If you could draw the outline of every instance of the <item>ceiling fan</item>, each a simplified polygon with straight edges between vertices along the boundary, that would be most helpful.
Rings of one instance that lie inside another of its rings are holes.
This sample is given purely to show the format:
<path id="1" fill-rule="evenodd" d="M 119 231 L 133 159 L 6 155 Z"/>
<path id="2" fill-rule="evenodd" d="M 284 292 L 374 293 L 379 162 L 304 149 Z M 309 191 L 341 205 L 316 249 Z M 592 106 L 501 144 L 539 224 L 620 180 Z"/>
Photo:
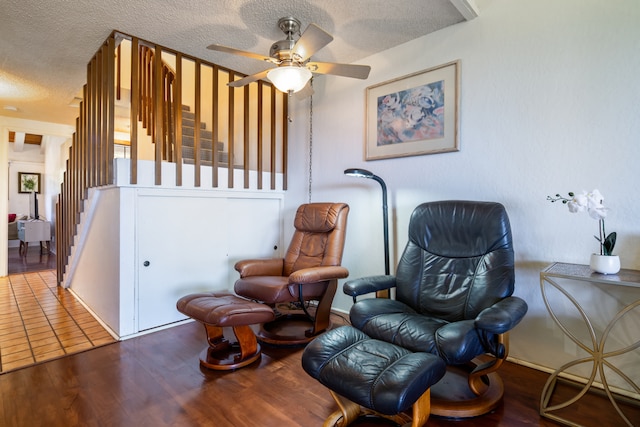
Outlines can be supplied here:
<path id="1" fill-rule="evenodd" d="M 310 61 L 310 57 L 333 40 L 332 36 L 315 24 L 311 23 L 297 41 L 293 38 L 295 34 L 300 34 L 300 21 L 292 17 L 285 17 L 278 20 L 278 26 L 286 35 L 286 39 L 272 43 L 268 57 L 258 54 L 216 44 L 209 45 L 207 49 L 239 55 L 260 60 L 276 65 L 276 67 L 230 82 L 229 86 L 240 87 L 261 79 L 268 78 L 278 90 L 287 93 L 298 92 L 306 86 L 313 73 L 320 74 L 328 74 L 361 79 L 367 79 L 371 66 Z"/>

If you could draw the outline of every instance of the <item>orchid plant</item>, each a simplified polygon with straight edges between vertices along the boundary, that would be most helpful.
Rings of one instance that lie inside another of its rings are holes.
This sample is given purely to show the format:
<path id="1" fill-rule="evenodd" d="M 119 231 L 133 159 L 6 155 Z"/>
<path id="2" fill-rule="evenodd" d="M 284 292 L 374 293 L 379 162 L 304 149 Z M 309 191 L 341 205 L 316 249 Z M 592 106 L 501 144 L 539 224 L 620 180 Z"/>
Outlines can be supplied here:
<path id="1" fill-rule="evenodd" d="M 569 211 L 572 213 L 582 212 L 586 211 L 591 218 L 598 220 L 599 234 L 593 237 L 600 243 L 600 255 L 611 256 L 616 243 L 617 233 L 613 232 L 607 235 L 605 229 L 605 218 L 609 210 L 603 206 L 603 195 L 596 189 L 590 192 L 583 191 L 582 194 L 577 195 L 569 191 L 568 198 L 556 193 L 555 197 L 547 196 L 547 200 L 554 202 L 560 201 L 568 206 Z"/>

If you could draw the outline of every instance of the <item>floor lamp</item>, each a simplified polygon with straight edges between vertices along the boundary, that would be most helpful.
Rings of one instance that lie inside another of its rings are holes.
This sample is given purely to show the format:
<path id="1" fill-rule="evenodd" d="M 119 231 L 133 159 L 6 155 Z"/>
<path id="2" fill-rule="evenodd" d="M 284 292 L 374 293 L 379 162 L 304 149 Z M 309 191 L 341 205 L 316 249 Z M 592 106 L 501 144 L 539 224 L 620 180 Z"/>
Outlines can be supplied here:
<path id="1" fill-rule="evenodd" d="M 383 179 L 369 171 L 364 169 L 351 168 L 345 170 L 343 174 L 350 176 L 372 179 L 376 181 L 381 185 L 382 191 L 383 226 L 384 246 L 385 275 L 390 275 L 389 254 L 389 242 L 388 223 L 387 190 L 386 185 Z M 389 298 L 389 290 L 385 290 L 376 292 L 376 296 L 379 298 Z"/>

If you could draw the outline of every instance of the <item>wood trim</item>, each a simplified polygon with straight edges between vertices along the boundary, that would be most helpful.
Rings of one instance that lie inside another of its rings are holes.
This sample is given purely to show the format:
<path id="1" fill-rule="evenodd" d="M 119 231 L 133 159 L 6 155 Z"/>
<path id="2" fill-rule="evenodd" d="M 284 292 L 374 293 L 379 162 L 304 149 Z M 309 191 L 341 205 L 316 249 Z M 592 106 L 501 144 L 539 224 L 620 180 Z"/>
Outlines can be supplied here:
<path id="1" fill-rule="evenodd" d="M 41 145 L 42 139 L 42 135 L 40 135 L 25 133 L 24 140 L 24 144 Z M 9 131 L 9 137 L 8 142 L 15 142 L 15 131 Z"/>

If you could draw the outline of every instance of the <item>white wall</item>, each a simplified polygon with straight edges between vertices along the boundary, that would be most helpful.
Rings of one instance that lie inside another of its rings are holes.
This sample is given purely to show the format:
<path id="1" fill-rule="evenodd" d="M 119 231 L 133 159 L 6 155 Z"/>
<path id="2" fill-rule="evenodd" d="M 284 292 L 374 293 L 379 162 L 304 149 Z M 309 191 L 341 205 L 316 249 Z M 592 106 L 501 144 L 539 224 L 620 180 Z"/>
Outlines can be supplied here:
<path id="1" fill-rule="evenodd" d="M 562 342 L 549 338 L 551 325 L 540 295 L 539 271 L 553 261 L 588 263 L 589 254 L 597 250 L 597 223 L 586 215 L 571 215 L 564 206 L 547 203 L 546 195 L 599 188 L 611 210 L 607 222 L 608 231 L 618 231 L 617 252 L 624 268 L 640 269 L 640 202 L 633 189 L 639 183 L 640 135 L 640 43 L 640 3 L 635 0 L 542 0 L 536 1 L 476 0 L 481 13 L 477 19 L 451 27 L 360 61 L 373 67 L 368 81 L 326 76 L 315 79 L 313 105 L 313 201 L 345 201 L 351 206 L 344 261 L 352 277 L 383 273 L 382 223 L 380 187 L 375 181 L 343 176 L 343 170 L 350 167 L 366 168 L 385 179 L 389 191 L 392 250 L 392 266 L 405 245 L 408 219 L 413 208 L 421 202 L 444 199 L 494 200 L 504 204 L 510 215 L 517 261 L 517 294 L 529 303 L 529 314 L 511 335 L 511 356 L 541 366 L 554 367 L 571 355 L 562 350 Z M 460 152 L 373 161 L 363 161 L 365 87 L 455 60 L 461 60 Z M 290 205 L 307 201 L 308 136 L 308 101 L 294 101 L 290 149 L 290 177 L 287 201 Z M 340 294 L 333 305 L 347 311 L 351 304 L 350 298 Z"/>

